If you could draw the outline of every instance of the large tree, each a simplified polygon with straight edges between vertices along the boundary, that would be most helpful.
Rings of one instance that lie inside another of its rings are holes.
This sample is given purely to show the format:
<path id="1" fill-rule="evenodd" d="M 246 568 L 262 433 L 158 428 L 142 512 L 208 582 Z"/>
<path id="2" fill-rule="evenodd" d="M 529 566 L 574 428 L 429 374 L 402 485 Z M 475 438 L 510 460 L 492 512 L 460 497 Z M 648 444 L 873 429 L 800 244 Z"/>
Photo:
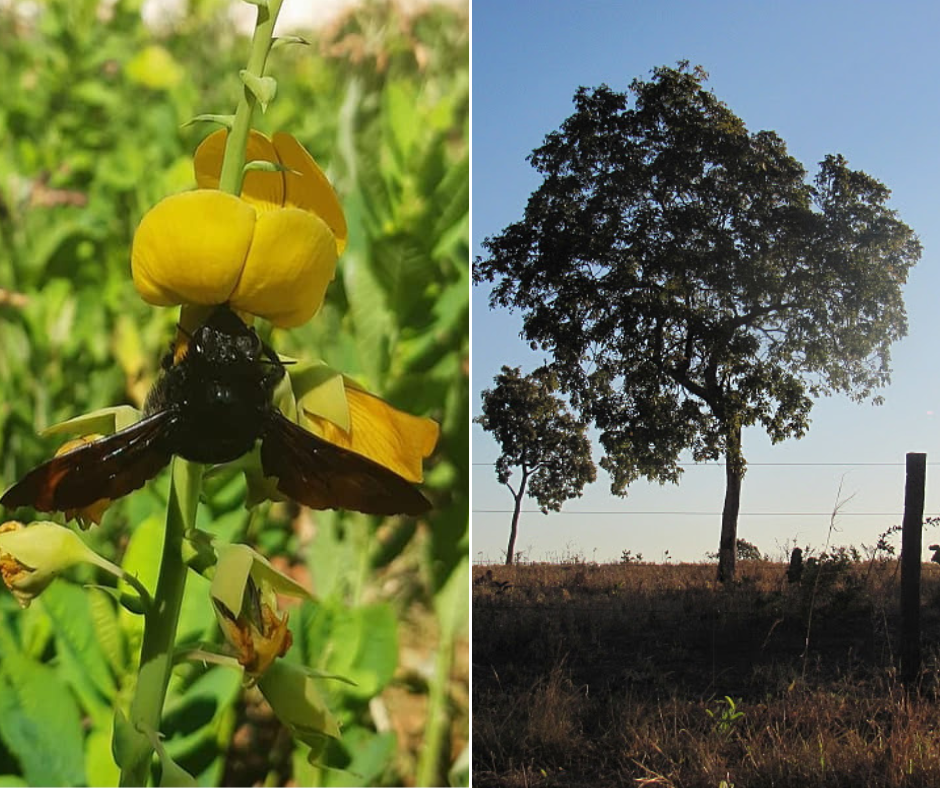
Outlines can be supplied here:
<path id="1" fill-rule="evenodd" d="M 682 62 L 678 68 L 657 67 L 648 81 L 634 80 L 627 94 L 603 86 L 576 91 L 574 112 L 528 159 L 544 178 L 529 200 L 523 219 L 482 243 L 487 254 L 475 261 L 474 280 L 494 282 L 490 304 L 522 311 L 525 339 L 552 353 L 552 368 L 577 410 L 600 430 L 604 467 L 612 476 L 612 492 L 623 495 L 636 478 L 678 482 L 680 454 L 688 450 L 696 461 L 725 459 L 726 485 L 719 549 L 719 579 L 733 579 L 740 492 L 746 464 L 742 451 L 742 429 L 759 423 L 774 442 L 806 434 L 813 397 L 839 392 L 862 402 L 889 382 L 890 345 L 907 333 L 902 288 L 922 249 L 913 232 L 887 205 L 890 190 L 866 173 L 850 169 L 842 155 L 826 155 L 813 181 L 774 131 L 748 132 L 742 120 L 704 86 L 707 73 Z"/>
<path id="2" fill-rule="evenodd" d="M 495 465 L 498 480 L 509 489 L 515 500 L 505 564 L 513 563 L 522 501 L 527 494 L 535 499 L 543 512 L 558 511 L 566 500 L 581 495 L 584 485 L 595 480 L 596 474 L 585 424 L 577 420 L 568 410 L 563 400 L 554 393 L 555 385 L 553 376 L 544 369 L 523 377 L 520 368 L 505 367 L 494 379 L 495 387 L 482 393 L 483 414 L 475 420 L 496 439 L 502 452 Z M 520 471 L 519 481 L 513 486 L 512 479 L 514 468 Z"/>

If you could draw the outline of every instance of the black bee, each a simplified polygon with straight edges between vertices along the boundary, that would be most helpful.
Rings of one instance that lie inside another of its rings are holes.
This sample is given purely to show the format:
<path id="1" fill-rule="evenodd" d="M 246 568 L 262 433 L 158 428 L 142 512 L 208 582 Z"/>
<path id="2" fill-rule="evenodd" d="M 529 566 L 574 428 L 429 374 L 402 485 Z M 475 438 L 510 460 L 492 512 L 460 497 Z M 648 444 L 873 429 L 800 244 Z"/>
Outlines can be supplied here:
<path id="1" fill-rule="evenodd" d="M 364 456 L 325 441 L 284 417 L 272 403 L 274 390 L 285 374 L 284 364 L 258 334 L 223 304 L 191 336 L 184 356 L 177 360 L 173 351 L 163 360 L 163 371 L 147 397 L 142 420 L 121 431 L 70 450 L 34 468 L 0 498 L 6 508 L 29 506 L 41 511 L 79 510 L 103 498 L 115 500 L 143 486 L 177 455 L 191 461 L 209 464 L 228 463 L 249 452 L 260 438 L 263 474 L 277 478 L 277 489 L 299 503 L 317 509 L 338 508 L 379 515 L 420 514 L 431 508 L 429 502 L 410 482 Z"/>

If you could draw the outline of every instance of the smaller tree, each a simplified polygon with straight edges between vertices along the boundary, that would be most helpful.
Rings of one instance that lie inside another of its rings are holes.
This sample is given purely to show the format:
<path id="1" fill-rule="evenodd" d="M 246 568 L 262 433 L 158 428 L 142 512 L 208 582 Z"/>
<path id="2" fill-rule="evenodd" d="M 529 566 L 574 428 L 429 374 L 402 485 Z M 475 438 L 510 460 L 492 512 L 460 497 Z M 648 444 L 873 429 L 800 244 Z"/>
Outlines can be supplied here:
<path id="1" fill-rule="evenodd" d="M 494 378 L 496 386 L 482 392 L 483 415 L 474 420 L 494 436 L 501 449 L 501 455 L 495 464 L 498 480 L 509 489 L 515 499 L 505 564 L 513 563 L 521 504 L 527 492 L 537 502 L 542 512 L 559 511 L 565 501 L 581 495 L 585 484 L 595 481 L 596 469 L 591 457 L 591 446 L 586 434 L 587 424 L 575 419 L 562 399 L 554 394 L 556 387 L 554 378 L 542 368 L 524 377 L 520 369 L 503 366 L 501 373 Z M 520 469 L 521 477 L 515 490 L 510 481 L 515 468 Z"/>

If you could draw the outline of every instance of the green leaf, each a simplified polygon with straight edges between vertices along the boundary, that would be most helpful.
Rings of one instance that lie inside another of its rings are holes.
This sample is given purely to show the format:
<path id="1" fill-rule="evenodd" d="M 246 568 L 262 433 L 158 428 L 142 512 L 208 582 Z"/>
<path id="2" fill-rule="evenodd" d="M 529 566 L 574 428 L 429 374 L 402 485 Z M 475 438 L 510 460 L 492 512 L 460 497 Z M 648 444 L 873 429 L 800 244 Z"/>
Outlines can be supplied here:
<path id="1" fill-rule="evenodd" d="M 38 661 L 49 645 L 54 636 L 52 620 L 42 606 L 37 604 L 21 611 L 19 620 L 21 648 L 24 653 Z M 9 644 L 4 641 L 0 643 L 0 653 L 9 648 Z"/>
<path id="2" fill-rule="evenodd" d="M 235 707 L 242 689 L 242 671 L 236 662 L 236 670 L 229 667 L 204 669 L 195 665 L 174 671 L 161 722 L 162 744 L 168 757 L 194 775 L 202 785 L 221 785 L 223 763 L 217 758 L 207 761 L 208 755 L 219 750 L 220 744 L 229 741 L 233 732 L 235 717 Z"/>
<path id="3" fill-rule="evenodd" d="M 277 81 L 272 77 L 260 77 L 244 69 L 238 73 L 245 87 L 256 97 L 262 109 L 262 112 L 265 112 L 269 103 L 276 97 L 277 91 Z"/>
<path id="4" fill-rule="evenodd" d="M 390 172 L 390 176 L 400 178 L 403 166 L 411 156 L 413 149 L 421 138 L 422 129 L 414 122 L 414 110 L 417 103 L 417 89 L 414 83 L 401 79 L 390 81 L 383 93 L 384 105 L 384 120 L 389 133 L 386 139 L 393 157 L 387 161 L 395 164 L 395 169 Z"/>
<path id="5" fill-rule="evenodd" d="M 458 548 L 458 552 L 463 549 L 463 558 L 434 596 L 434 605 L 440 624 L 440 637 L 442 641 L 451 642 L 468 628 L 470 603 L 469 602 L 470 572 L 468 531 L 465 535 Z"/>
<path id="6" fill-rule="evenodd" d="M 314 617 L 308 620 L 306 653 L 312 655 L 328 655 L 325 669 L 349 679 L 355 686 L 343 687 L 342 692 L 357 698 L 368 699 L 379 693 L 392 680 L 398 661 L 397 618 L 393 609 L 388 604 L 373 604 L 351 609 L 320 609 Z"/>
<path id="7" fill-rule="evenodd" d="M 465 245 L 469 236 L 467 225 L 469 218 L 469 189 L 470 177 L 468 160 L 464 159 L 457 165 L 448 170 L 444 177 L 437 185 L 429 201 L 436 209 L 433 215 L 434 225 L 429 237 L 437 239 L 433 249 L 433 254 L 438 257 L 454 254 Z"/>
<path id="8" fill-rule="evenodd" d="M 110 111 L 118 99 L 114 92 L 102 81 L 92 80 L 86 80 L 72 86 L 70 93 L 74 100 L 105 111 Z"/>
<path id="9" fill-rule="evenodd" d="M 423 240 L 406 233 L 397 233 L 380 239 L 373 244 L 370 262 L 371 273 L 381 288 L 390 313 L 397 325 L 405 325 L 411 321 L 412 315 L 418 312 L 423 320 L 430 303 L 429 288 L 437 284 L 428 274 L 428 253 Z"/>
<path id="10" fill-rule="evenodd" d="M 397 744 L 397 739 L 394 733 L 389 732 L 381 733 L 358 727 L 351 729 L 343 739 L 343 746 L 353 756 L 345 771 L 359 779 L 348 785 L 375 784 L 388 767 L 395 755 Z"/>
<path id="11" fill-rule="evenodd" d="M 173 57 L 167 49 L 159 45 L 153 44 L 145 47 L 126 64 L 125 69 L 130 80 L 150 89 L 155 90 L 168 90 L 179 84 L 184 78 L 186 74 L 185 70 Z M 109 97 L 114 97 L 109 90 Z"/>
<path id="12" fill-rule="evenodd" d="M 91 731 L 85 741 L 85 766 L 89 786 L 118 785 L 120 771 L 114 761 L 111 746 L 111 735 L 112 721 L 110 720 L 105 728 L 97 728 Z"/>
<path id="13" fill-rule="evenodd" d="M 85 785 L 82 726 L 79 710 L 67 686 L 51 667 L 33 662 L 20 654 L 4 654 L 0 672 L 0 736 L 8 750 L 18 758 L 27 782 L 32 785 Z"/>
<path id="14" fill-rule="evenodd" d="M 177 642 L 191 642 L 210 637 L 215 630 L 215 616 L 211 605 L 209 592 L 210 582 L 207 578 L 190 570 L 188 574 L 177 627 Z"/>
<path id="15" fill-rule="evenodd" d="M 197 786 L 198 783 L 195 778 L 168 756 L 164 748 L 161 745 L 157 750 L 161 765 L 161 777 L 159 785 L 163 788 L 175 786 Z"/>
<path id="16" fill-rule="evenodd" d="M 317 688 L 317 680 L 296 666 L 280 660 L 275 662 L 259 679 L 258 686 L 278 717 L 290 730 L 294 737 L 309 745 L 314 756 L 321 752 L 328 739 L 339 738 L 339 727 Z"/>
<path id="17" fill-rule="evenodd" d="M 126 549 L 122 566 L 125 572 L 135 577 L 149 589 L 155 588 L 159 567 L 159 557 L 162 553 L 162 546 L 165 529 L 162 519 L 159 515 L 154 515 L 139 524 L 133 532 Z M 126 635 L 129 654 L 138 654 L 142 639 L 144 623 L 142 618 L 122 609 L 118 612 L 121 626 Z M 121 592 L 135 593 L 124 582 L 119 582 L 118 587 Z"/>
<path id="18" fill-rule="evenodd" d="M 299 365 L 296 370 L 292 369 L 289 373 L 293 394 L 300 408 L 326 419 L 345 431 L 349 431 L 350 423 L 349 410 L 342 373 L 321 362 Z"/>
<path id="19" fill-rule="evenodd" d="M 43 436 L 62 434 L 108 434 L 118 431 L 134 424 L 141 419 L 141 412 L 133 407 L 124 405 L 102 408 L 55 424 L 42 431 Z"/>
<path id="20" fill-rule="evenodd" d="M 116 684 L 98 639 L 87 592 L 76 586 L 63 583 L 55 583 L 44 592 L 39 601 L 49 614 L 54 623 L 57 648 L 57 653 L 62 661 L 63 672 L 74 689 L 84 708 L 93 718 L 97 725 L 107 724 L 111 714 L 111 701 L 115 696 Z"/>
<path id="21" fill-rule="evenodd" d="M 187 127 L 202 122 L 206 122 L 218 124 L 230 130 L 234 124 L 235 115 L 207 114 L 198 115 L 185 122 L 182 127 Z"/>
<path id="22" fill-rule="evenodd" d="M 389 308 L 385 291 L 361 252 L 352 248 L 344 254 L 343 281 L 350 304 L 350 314 L 353 320 L 358 353 L 362 368 L 373 384 L 381 381 L 384 372 L 388 369 L 391 344 L 398 332 L 395 318 Z"/>
<path id="23" fill-rule="evenodd" d="M 344 729 L 342 739 L 328 747 L 321 759 L 320 769 L 315 765 L 306 784 L 335 788 L 353 788 L 364 785 L 379 785 L 383 783 L 383 775 L 388 774 L 389 764 L 394 761 L 398 738 L 391 732 L 380 733 L 360 726 Z"/>
<path id="24" fill-rule="evenodd" d="M 160 788 L 171 786 L 181 786 L 187 788 L 198 785 L 194 777 L 177 764 L 166 752 L 159 734 L 151 729 L 145 728 L 144 732 L 157 755 L 161 766 L 161 778 L 159 784 Z"/>
<path id="25" fill-rule="evenodd" d="M 145 598 L 138 594 L 122 592 L 113 587 L 94 584 L 89 584 L 83 587 L 88 590 L 103 592 L 102 594 L 111 598 L 126 611 L 135 615 L 144 615 L 147 609 L 147 605 L 149 601 L 145 602 Z"/>
<path id="26" fill-rule="evenodd" d="M 317 549 L 308 551 L 306 562 L 311 574 L 312 586 L 321 598 L 341 598 L 353 582 L 349 568 L 356 565 L 358 559 L 356 547 L 353 540 L 344 538 L 345 529 L 344 525 L 345 517 L 343 513 L 332 510 L 326 510 L 317 513 L 318 530 L 316 543 Z"/>
<path id="27" fill-rule="evenodd" d="M 272 42 L 271 51 L 273 51 L 282 47 L 295 44 L 305 45 L 306 46 L 310 44 L 308 40 L 300 36 L 293 35 L 275 37 Z"/>
<path id="28" fill-rule="evenodd" d="M 138 737 L 138 733 L 131 724 L 120 707 L 116 707 L 113 721 L 113 730 L 111 742 L 112 755 L 116 765 L 121 769 L 129 768 L 132 763 Z"/>
<path id="29" fill-rule="evenodd" d="M 184 538 L 181 550 L 181 554 L 186 565 L 191 568 L 199 575 L 206 577 L 210 576 L 217 561 L 217 554 L 214 546 L 215 536 L 199 528 L 195 528 L 190 530 Z M 236 513 L 239 523 L 242 519 L 240 513 Z M 230 519 L 233 513 L 229 512 L 226 516 Z"/>
<path id="30" fill-rule="evenodd" d="M 241 678 L 240 671 L 224 667 L 214 667 L 197 673 L 195 680 L 186 683 L 180 692 L 172 694 L 167 700 L 164 717 L 168 722 L 168 731 L 172 731 L 174 723 L 180 723 L 181 728 L 194 729 L 198 726 L 191 725 L 194 714 L 201 717 L 201 712 L 194 711 L 198 707 L 213 709 L 215 715 L 222 713 L 237 698 L 241 691 Z M 182 750 L 172 750 L 177 758 L 182 754 Z"/>

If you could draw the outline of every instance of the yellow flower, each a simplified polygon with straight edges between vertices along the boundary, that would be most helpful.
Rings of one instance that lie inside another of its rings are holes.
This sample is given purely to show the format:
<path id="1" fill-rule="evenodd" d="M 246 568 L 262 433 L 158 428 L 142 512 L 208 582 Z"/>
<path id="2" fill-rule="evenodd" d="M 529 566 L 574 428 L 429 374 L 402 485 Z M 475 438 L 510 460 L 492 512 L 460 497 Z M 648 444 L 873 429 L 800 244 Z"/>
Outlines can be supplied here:
<path id="1" fill-rule="evenodd" d="M 416 416 L 398 410 L 377 396 L 367 392 L 346 376 L 340 376 L 345 399 L 329 395 L 329 390 L 340 382 L 336 377 L 326 380 L 322 386 L 312 390 L 300 398 L 299 409 L 303 415 L 302 426 L 331 443 L 363 455 L 412 482 L 421 482 L 423 478 L 422 462 L 433 450 L 439 437 L 439 425 L 430 419 Z"/>
<path id="2" fill-rule="evenodd" d="M 262 317 L 281 327 L 297 326 L 309 320 L 322 305 L 326 289 L 334 275 L 336 259 L 346 245 L 347 229 L 341 206 L 328 180 L 307 151 L 289 134 L 279 133 L 270 138 L 252 130 L 247 147 L 246 159 L 281 166 L 283 171 L 249 170 L 245 175 L 242 192 L 238 197 L 217 190 L 227 132 L 223 130 L 208 136 L 196 151 L 194 163 L 198 190 L 166 197 L 144 216 L 133 239 L 132 272 L 135 285 L 144 300 L 155 305 L 194 304 L 208 306 L 227 302 L 235 309 Z"/>

